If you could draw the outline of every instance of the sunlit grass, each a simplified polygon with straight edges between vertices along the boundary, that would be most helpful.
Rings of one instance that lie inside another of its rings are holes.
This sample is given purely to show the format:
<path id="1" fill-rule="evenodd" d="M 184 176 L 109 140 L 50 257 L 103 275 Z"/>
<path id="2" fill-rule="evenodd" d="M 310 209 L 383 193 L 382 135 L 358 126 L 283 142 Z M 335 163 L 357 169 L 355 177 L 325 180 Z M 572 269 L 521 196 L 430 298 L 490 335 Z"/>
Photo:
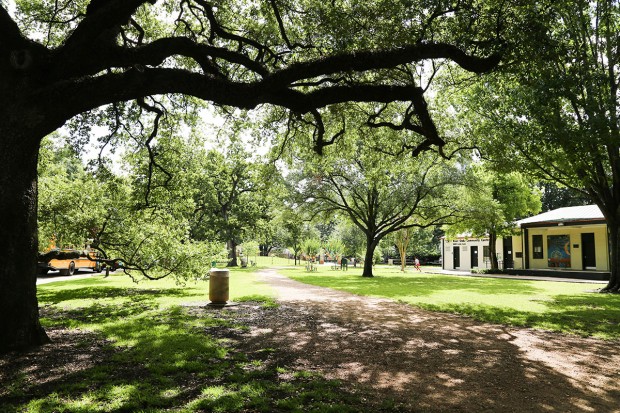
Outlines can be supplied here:
<path id="1" fill-rule="evenodd" d="M 40 285 L 38 291 L 43 325 L 49 329 L 68 328 L 72 331 L 89 333 L 81 335 L 75 346 L 95 353 L 98 363 L 72 368 L 43 387 L 29 379 L 26 371 L 15 371 L 0 391 L 0 410 L 38 413 L 59 412 L 248 412 L 296 411 L 323 412 L 346 412 L 361 411 L 366 405 L 336 382 L 311 373 L 287 374 L 287 366 L 269 364 L 264 361 L 277 353 L 273 348 L 258 349 L 253 353 L 238 351 L 231 340 L 211 334 L 218 331 L 243 331 L 248 328 L 225 316 L 227 310 L 195 311 L 208 303 L 208 281 L 190 281 L 179 284 L 171 279 L 134 283 L 126 276 L 119 273 L 106 278 L 99 276 Z M 266 312 L 277 305 L 270 287 L 260 282 L 255 275 L 258 267 L 230 270 L 230 301 L 259 301 Z"/>
<path id="2" fill-rule="evenodd" d="M 346 291 L 360 295 L 389 298 L 430 310 L 463 314 L 479 320 L 494 323 L 530 327 L 609 339 L 620 339 L 620 296 L 595 293 L 600 284 L 521 280 L 447 275 L 433 273 L 434 267 L 424 268 L 422 273 L 409 270 L 403 273 L 395 266 L 376 266 L 373 279 L 361 277 L 362 268 L 349 268 L 348 272 L 334 271 L 328 266 L 320 266 L 317 272 L 307 273 L 303 267 L 280 269 L 281 273 L 305 283 Z"/>
<path id="3" fill-rule="evenodd" d="M 60 305 L 66 308 L 82 307 L 84 303 L 94 299 L 99 305 L 120 306 L 127 303 L 149 302 L 164 307 L 171 306 L 189 302 L 208 301 L 209 289 L 209 282 L 203 279 L 191 280 L 176 280 L 172 277 L 156 280 L 141 279 L 137 283 L 121 272 L 116 272 L 107 277 L 99 276 L 82 279 L 51 283 L 39 286 L 39 302 L 43 305 L 51 304 Z M 257 280 L 254 274 L 255 269 L 233 269 L 230 274 L 229 282 L 230 300 L 234 301 L 248 295 L 259 296 L 273 296 L 273 292 L 269 286 Z"/>

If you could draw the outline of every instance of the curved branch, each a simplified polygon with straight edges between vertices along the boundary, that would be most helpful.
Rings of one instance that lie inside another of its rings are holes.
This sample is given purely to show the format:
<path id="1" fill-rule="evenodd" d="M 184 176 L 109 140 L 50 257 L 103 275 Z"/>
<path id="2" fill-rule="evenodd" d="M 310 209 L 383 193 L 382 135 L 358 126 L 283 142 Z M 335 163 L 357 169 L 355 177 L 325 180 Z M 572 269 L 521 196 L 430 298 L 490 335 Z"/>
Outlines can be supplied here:
<path id="1" fill-rule="evenodd" d="M 4 53 L 17 49 L 24 48 L 30 45 L 30 43 L 22 34 L 18 26 L 9 14 L 4 5 L 0 4 L 0 48 Z"/>
<path id="2" fill-rule="evenodd" d="M 410 45 L 395 49 L 387 50 L 378 50 L 344 53 L 313 61 L 293 64 L 287 68 L 276 72 L 269 77 L 269 81 L 275 84 L 290 84 L 296 81 L 342 72 L 356 71 L 361 72 L 379 69 L 388 69 L 399 65 L 433 59 L 450 59 L 466 70 L 475 73 L 483 73 L 494 69 L 499 63 L 502 55 L 496 54 L 483 58 L 470 55 L 455 46 L 444 43 L 433 43 L 429 42 Z"/>
<path id="3" fill-rule="evenodd" d="M 211 25 L 211 34 L 209 40 L 212 44 L 216 35 L 221 37 L 221 38 L 238 42 L 238 50 L 242 50 L 242 45 L 246 44 L 257 49 L 258 55 L 257 60 L 261 60 L 262 56 L 267 53 L 273 57 L 276 57 L 266 46 L 252 39 L 237 35 L 226 31 L 216 18 L 213 6 L 208 3 L 204 0 L 192 0 L 202 7 Z"/>
<path id="4" fill-rule="evenodd" d="M 156 0 L 91 0 L 88 5 L 86 15 L 66 41 L 63 47 L 63 55 L 70 56 L 77 52 L 89 51 L 93 46 L 93 42 L 103 33 L 112 28 L 127 24 L 133 15 L 139 7 L 146 3 L 154 4 Z"/>
<path id="5" fill-rule="evenodd" d="M 155 114 L 155 117 L 153 121 L 153 129 L 144 144 L 147 149 L 149 157 L 149 161 L 147 179 L 147 186 L 145 194 L 145 206 L 150 206 L 150 194 L 152 190 L 153 173 L 155 168 L 158 169 L 166 175 L 164 186 L 167 186 L 173 177 L 171 173 L 165 169 L 162 165 L 157 162 L 156 157 L 156 153 L 151 145 L 152 141 L 156 138 L 159 130 L 159 123 L 161 118 L 164 114 L 163 110 L 153 105 L 150 105 L 145 102 L 144 98 L 136 99 L 139 107 L 147 111 Z"/>
<path id="6" fill-rule="evenodd" d="M 311 46 L 303 45 L 299 43 L 291 43 L 290 39 L 288 38 L 282 17 L 275 0 L 269 0 L 277 22 L 281 37 L 285 42 L 290 51 L 296 48 L 310 49 L 315 47 Z"/>
<path id="7" fill-rule="evenodd" d="M 185 37 L 170 37 L 156 40 L 146 45 L 131 49 L 127 48 L 117 47 L 107 51 L 104 59 L 92 59 L 81 61 L 75 65 L 68 65 L 63 58 L 63 54 L 58 55 L 56 61 L 56 69 L 52 74 L 57 78 L 71 76 L 80 76 L 96 74 L 109 67 L 122 67 L 129 68 L 139 65 L 157 66 L 161 64 L 168 58 L 174 56 L 181 56 L 190 57 L 199 64 L 205 74 L 219 75 L 219 71 L 213 63 L 211 59 L 220 58 L 230 63 L 240 65 L 262 77 L 268 76 L 268 72 L 265 67 L 242 54 L 222 48 L 197 43 Z M 93 51 L 100 55 L 103 51 Z"/>
<path id="8" fill-rule="evenodd" d="M 36 107 L 46 104 L 50 121 L 57 118 L 59 123 L 75 115 L 112 102 L 126 101 L 159 94 L 177 93 L 192 96 L 221 105 L 226 105 L 244 109 L 252 109 L 261 104 L 271 104 L 287 108 L 296 113 L 308 113 L 314 109 L 348 101 L 361 102 L 376 102 L 409 101 L 415 93 L 419 93 L 419 88 L 408 86 L 361 85 L 349 87 L 339 86 L 328 87 L 307 93 L 286 89 L 275 89 L 263 82 L 245 83 L 238 83 L 206 76 L 179 69 L 146 69 L 142 71 L 130 70 L 124 73 L 112 73 L 75 82 L 71 81 L 59 82 L 42 89 L 24 98 Z M 64 105 L 57 105 L 60 100 Z"/>

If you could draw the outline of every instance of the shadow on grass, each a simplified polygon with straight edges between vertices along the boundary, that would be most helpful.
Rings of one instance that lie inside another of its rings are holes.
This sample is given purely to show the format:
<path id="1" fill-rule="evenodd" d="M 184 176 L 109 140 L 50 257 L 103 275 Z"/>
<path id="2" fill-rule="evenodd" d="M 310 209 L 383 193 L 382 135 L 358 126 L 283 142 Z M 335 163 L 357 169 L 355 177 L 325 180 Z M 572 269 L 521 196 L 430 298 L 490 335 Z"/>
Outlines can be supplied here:
<path id="1" fill-rule="evenodd" d="M 163 297 L 189 297 L 194 295 L 189 290 L 180 288 L 174 289 L 164 289 L 160 290 L 154 289 L 139 289 L 112 287 L 104 287 L 91 286 L 68 290 L 46 290 L 38 292 L 39 302 L 43 304 L 58 304 L 66 301 L 83 300 L 120 299 L 137 303 L 154 301 L 158 298 Z"/>
<path id="2" fill-rule="evenodd" d="M 530 312 L 479 304 L 464 303 L 454 304 L 416 304 L 416 306 L 429 310 L 453 313 L 469 316 L 480 321 L 501 324 L 528 327 L 579 335 L 585 337 L 593 336 L 599 338 L 614 340 L 620 337 L 620 301 L 615 299 L 615 306 L 608 301 L 603 304 L 607 308 L 602 314 L 593 309 L 594 303 L 602 299 L 593 296 L 583 297 L 565 297 L 557 297 L 555 301 L 548 303 L 550 309 L 544 313 Z"/>
<path id="3" fill-rule="evenodd" d="M 355 275 L 309 275 L 293 271 L 289 273 L 291 278 L 304 283 L 327 287 L 365 296 L 378 296 L 400 301 L 428 310 L 462 314 L 484 322 L 528 327 L 607 339 L 620 339 L 620 296 L 616 295 L 580 292 L 571 295 L 561 294 L 537 287 L 536 281 L 430 275 L 394 275 L 365 278 Z M 474 296 L 471 301 L 481 302 L 464 302 L 458 297 L 466 292 L 472 292 L 482 297 Z M 495 298 L 493 305 L 485 302 L 485 296 L 505 296 L 505 300 Z M 431 303 L 423 299 L 434 295 L 441 296 L 444 301 L 438 300 Z M 537 309 L 525 308 L 530 301 Z M 507 304 L 513 294 L 516 298 L 514 303 Z"/>
<path id="4" fill-rule="evenodd" d="M 1 386 L 0 403 L 7 411 L 68 412 L 102 411 L 106 412 L 157 411 L 271 412 L 278 411 L 352 412 L 364 409 L 362 402 L 335 382 L 313 374 L 295 373 L 269 359 L 274 349 L 263 349 L 250 353 L 236 350 L 233 343 L 239 326 L 213 313 L 203 311 L 192 315 L 186 307 L 174 307 L 161 310 L 148 304 L 147 294 L 142 294 L 143 300 L 125 303 L 122 307 L 95 303 L 86 307 L 67 311 L 51 307 L 46 309 L 47 324 L 52 330 L 68 323 L 95 332 L 87 334 L 58 331 L 62 340 L 74 340 L 49 352 L 44 348 L 24 357 L 15 354 L 0 360 L 2 368 L 12 372 Z M 117 289 L 99 289 L 103 295 L 122 293 Z M 91 289 L 86 295 L 97 298 L 97 289 Z M 86 291 L 73 291 L 83 297 Z"/>
<path id="5" fill-rule="evenodd" d="M 396 400 L 405 404 L 400 412 L 466 412 L 539 412 L 546 411 L 584 413 L 596 411 L 615 411 L 619 394 L 614 378 L 617 372 L 611 367 L 601 374 L 600 385 L 592 389 L 589 375 L 571 374 L 571 363 L 546 363 L 565 358 L 591 372 L 600 364 L 617 360 L 615 346 L 600 342 L 544 333 L 533 335 L 495 325 L 473 323 L 465 318 L 444 314 L 421 313 L 406 306 L 388 301 L 371 302 L 362 300 L 333 301 L 327 306 L 323 302 L 310 300 L 283 307 L 275 316 L 282 321 L 269 330 L 249 338 L 257 344 L 287 349 L 304 362 L 352 381 L 377 385 L 379 393 L 400 395 Z"/>

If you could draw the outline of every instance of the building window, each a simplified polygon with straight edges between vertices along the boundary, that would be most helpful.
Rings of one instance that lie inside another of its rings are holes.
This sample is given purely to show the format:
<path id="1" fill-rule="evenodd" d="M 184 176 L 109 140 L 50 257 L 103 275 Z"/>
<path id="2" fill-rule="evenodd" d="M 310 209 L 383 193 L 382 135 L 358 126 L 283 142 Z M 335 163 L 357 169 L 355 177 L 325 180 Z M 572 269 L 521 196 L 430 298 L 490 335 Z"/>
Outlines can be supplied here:
<path id="1" fill-rule="evenodd" d="M 490 251 L 489 246 L 483 246 L 483 258 L 489 258 L 490 256 Z"/>
<path id="2" fill-rule="evenodd" d="M 542 259 L 544 258 L 543 253 L 543 239 L 542 235 L 533 235 L 532 237 L 533 251 L 533 258 L 536 259 Z"/>

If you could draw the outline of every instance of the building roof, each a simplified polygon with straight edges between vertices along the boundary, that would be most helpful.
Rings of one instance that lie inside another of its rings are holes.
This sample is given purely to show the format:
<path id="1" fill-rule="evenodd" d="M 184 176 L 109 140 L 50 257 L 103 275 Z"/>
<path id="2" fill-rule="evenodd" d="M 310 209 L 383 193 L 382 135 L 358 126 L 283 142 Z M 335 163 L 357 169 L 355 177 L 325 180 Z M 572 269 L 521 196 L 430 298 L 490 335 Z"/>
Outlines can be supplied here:
<path id="1" fill-rule="evenodd" d="M 565 207 L 550 211 L 515 222 L 519 227 L 530 224 L 553 223 L 558 223 L 582 221 L 584 222 L 597 221 L 606 221 L 598 206 L 594 205 L 583 206 Z"/>

